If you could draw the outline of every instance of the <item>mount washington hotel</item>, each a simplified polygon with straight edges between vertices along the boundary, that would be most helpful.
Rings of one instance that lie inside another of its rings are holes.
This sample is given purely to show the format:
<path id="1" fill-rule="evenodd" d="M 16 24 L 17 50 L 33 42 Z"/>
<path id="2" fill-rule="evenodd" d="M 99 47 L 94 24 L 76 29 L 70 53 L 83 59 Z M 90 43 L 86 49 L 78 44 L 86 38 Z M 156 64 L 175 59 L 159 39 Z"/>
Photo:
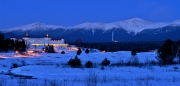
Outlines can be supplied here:
<path id="1" fill-rule="evenodd" d="M 41 38 L 30 38 L 27 33 L 26 36 L 22 37 L 22 39 L 26 41 L 24 42 L 28 45 L 41 46 L 54 45 L 52 46 L 59 47 L 57 46 L 67 47 L 68 45 L 67 43 L 66 45 L 64 39 L 56 40 L 52 40 L 50 36 L 47 34 L 45 37 Z M 12 37 L 11 39 L 15 40 L 17 39 Z"/>

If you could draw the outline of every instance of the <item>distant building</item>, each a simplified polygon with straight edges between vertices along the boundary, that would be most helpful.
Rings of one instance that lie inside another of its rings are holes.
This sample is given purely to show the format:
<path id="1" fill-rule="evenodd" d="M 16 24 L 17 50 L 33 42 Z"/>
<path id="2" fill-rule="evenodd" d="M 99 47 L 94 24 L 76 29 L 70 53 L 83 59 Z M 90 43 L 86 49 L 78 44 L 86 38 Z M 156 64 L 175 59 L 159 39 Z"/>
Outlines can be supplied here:
<path id="1" fill-rule="evenodd" d="M 56 47 L 56 46 L 60 46 L 67 47 L 68 45 L 67 43 L 66 45 L 64 39 L 58 39 L 60 40 L 56 39 L 56 40 L 51 39 L 51 37 L 47 34 L 45 37 L 41 38 L 30 38 L 27 33 L 26 36 L 22 37 L 22 39 L 24 39 L 26 43 L 26 45 L 40 46 L 43 46 L 52 45 Z M 11 39 L 15 40 L 17 39 L 13 37 Z"/>

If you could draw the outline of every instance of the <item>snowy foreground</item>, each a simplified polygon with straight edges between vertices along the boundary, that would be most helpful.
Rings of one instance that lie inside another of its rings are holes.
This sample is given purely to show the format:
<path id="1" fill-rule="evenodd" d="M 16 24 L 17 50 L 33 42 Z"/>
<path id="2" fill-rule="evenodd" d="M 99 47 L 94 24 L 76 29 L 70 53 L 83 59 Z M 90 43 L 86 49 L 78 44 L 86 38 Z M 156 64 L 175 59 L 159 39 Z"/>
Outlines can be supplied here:
<path id="1" fill-rule="evenodd" d="M 111 64 L 121 62 L 119 61 L 123 61 L 125 62 L 131 58 L 132 58 L 131 53 L 128 51 L 122 51 L 111 53 L 113 52 L 96 52 L 87 54 L 83 52 L 82 53 L 82 54 L 78 56 L 81 60 L 83 65 L 81 68 L 72 68 L 67 65 L 66 65 L 70 58 L 74 58 L 76 54 L 76 53 L 75 49 L 74 51 L 65 50 L 66 54 L 54 53 L 40 53 L 39 55 L 26 57 L 24 56 L 20 57 L 14 56 L 16 54 L 12 53 L 0 53 L 0 86 L 180 86 L 180 71 L 178 68 L 176 69 L 173 67 L 179 67 L 180 65 L 175 65 L 161 66 L 155 65 L 156 66 L 149 65 L 143 66 L 137 67 L 139 66 L 105 66 L 104 70 L 101 69 L 102 66 L 100 64 L 105 57 L 111 61 Z M 137 53 L 137 57 L 139 58 L 139 62 L 143 63 L 147 61 L 153 61 L 151 60 L 157 61 L 155 57 L 157 54 L 153 52 L 146 52 L 144 53 Z M 90 60 L 96 65 L 92 68 L 85 68 L 84 64 L 89 60 Z M 18 67 L 13 68 L 13 64 L 17 64 Z"/>

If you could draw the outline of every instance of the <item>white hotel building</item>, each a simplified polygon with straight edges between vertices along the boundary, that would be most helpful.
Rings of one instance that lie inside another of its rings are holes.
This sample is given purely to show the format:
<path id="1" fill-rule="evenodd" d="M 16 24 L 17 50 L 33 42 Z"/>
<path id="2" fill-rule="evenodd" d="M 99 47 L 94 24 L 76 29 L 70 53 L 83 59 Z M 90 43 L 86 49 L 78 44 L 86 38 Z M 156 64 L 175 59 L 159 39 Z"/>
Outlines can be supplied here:
<path id="1" fill-rule="evenodd" d="M 25 36 L 21 39 L 24 39 L 27 45 L 39 46 L 43 46 L 52 45 L 56 47 L 60 46 L 65 47 L 69 46 L 68 45 L 67 43 L 66 45 L 64 39 L 56 40 L 52 40 L 50 36 L 48 34 L 43 38 L 30 38 L 27 33 L 26 36 Z M 12 38 L 10 39 L 16 40 L 16 38 Z"/>

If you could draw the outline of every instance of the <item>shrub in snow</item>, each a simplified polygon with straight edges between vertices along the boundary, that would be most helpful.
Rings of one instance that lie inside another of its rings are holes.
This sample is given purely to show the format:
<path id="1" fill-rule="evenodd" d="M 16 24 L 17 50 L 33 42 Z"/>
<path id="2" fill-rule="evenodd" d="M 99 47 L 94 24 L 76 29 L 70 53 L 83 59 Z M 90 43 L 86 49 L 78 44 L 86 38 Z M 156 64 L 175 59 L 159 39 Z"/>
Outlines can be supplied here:
<path id="1" fill-rule="evenodd" d="M 157 65 L 157 62 L 153 60 L 149 61 L 151 60 L 146 59 L 144 66 L 145 65 L 152 66 Z"/>
<path id="2" fill-rule="evenodd" d="M 23 63 L 22 64 L 22 66 L 26 66 L 26 62 L 23 60 L 19 62 Z"/>
<path id="3" fill-rule="evenodd" d="M 110 62 L 106 57 L 102 62 L 101 64 L 104 66 L 106 66 L 110 64 Z"/>
<path id="4" fill-rule="evenodd" d="M 79 68 L 82 64 L 81 65 L 81 61 L 77 56 L 77 54 L 73 60 L 72 58 L 68 61 L 68 65 L 71 65 L 69 66 Z"/>
<path id="5" fill-rule="evenodd" d="M 18 64 L 14 63 L 12 64 L 12 68 L 16 68 L 19 67 Z"/>
<path id="6" fill-rule="evenodd" d="M 150 65 L 156 65 L 158 63 L 156 61 L 152 60 L 151 62 L 150 60 Z"/>
<path id="7" fill-rule="evenodd" d="M 138 57 L 134 56 L 132 57 L 131 57 L 127 63 L 128 66 L 132 65 L 133 66 L 138 66 L 139 65 L 139 61 Z"/>
<path id="8" fill-rule="evenodd" d="M 62 50 L 61 54 L 65 54 L 64 50 L 63 52 Z"/>
<path id="9" fill-rule="evenodd" d="M 77 55 L 80 55 L 82 51 L 80 50 L 82 49 L 78 48 Z"/>
<path id="10" fill-rule="evenodd" d="M 120 61 L 114 64 L 114 66 L 120 66 L 124 65 L 124 61 L 122 60 L 120 60 Z"/>
<path id="11" fill-rule="evenodd" d="M 136 56 L 137 51 L 134 49 L 131 51 L 131 55 L 133 56 Z"/>
<path id="12" fill-rule="evenodd" d="M 90 52 L 89 49 L 86 49 L 85 52 L 87 54 Z"/>
<path id="13" fill-rule="evenodd" d="M 98 86 L 99 82 L 100 81 L 97 73 L 92 71 L 88 71 L 90 72 L 88 73 L 87 77 L 86 77 L 82 80 L 84 80 L 84 85 L 87 86 Z"/>
<path id="14" fill-rule="evenodd" d="M 68 62 L 68 66 L 69 64 L 71 66 L 73 62 L 74 59 L 71 58 Z"/>
<path id="15" fill-rule="evenodd" d="M 102 70 L 106 69 L 102 66 L 101 69 Z"/>
<path id="16" fill-rule="evenodd" d="M 173 49 L 173 42 L 169 39 L 167 39 L 161 48 L 161 49 L 158 50 L 158 56 L 156 58 L 160 61 L 164 63 L 162 64 L 168 64 L 173 62 L 175 55 Z"/>
<path id="17" fill-rule="evenodd" d="M 56 53 L 54 49 L 54 46 L 52 45 L 47 45 L 49 46 L 45 48 L 45 52 L 52 53 Z"/>
<path id="18" fill-rule="evenodd" d="M 176 72 L 178 69 L 178 67 L 176 66 L 174 67 L 173 67 Z"/>
<path id="19" fill-rule="evenodd" d="M 85 64 L 87 68 L 91 68 L 93 65 L 93 63 L 89 60 L 89 61 L 85 63 L 87 64 Z"/>
<path id="20" fill-rule="evenodd" d="M 138 57 L 133 57 L 131 60 L 131 64 L 135 66 L 137 66 L 139 64 L 139 60 Z"/>
<path id="21" fill-rule="evenodd" d="M 90 49 L 90 52 L 93 53 L 94 52 L 98 52 L 96 50 L 92 49 Z"/>

